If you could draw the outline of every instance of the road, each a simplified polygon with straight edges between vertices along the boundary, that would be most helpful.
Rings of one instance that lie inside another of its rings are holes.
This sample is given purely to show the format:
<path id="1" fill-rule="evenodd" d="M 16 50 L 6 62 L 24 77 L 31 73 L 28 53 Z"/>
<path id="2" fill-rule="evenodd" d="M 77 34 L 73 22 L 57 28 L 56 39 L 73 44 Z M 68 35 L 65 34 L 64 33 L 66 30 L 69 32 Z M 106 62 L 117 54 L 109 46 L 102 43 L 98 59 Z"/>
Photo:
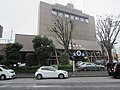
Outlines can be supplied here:
<path id="1" fill-rule="evenodd" d="M 61 79 L 63 80 L 59 79 L 47 79 L 37 80 L 34 78 L 19 78 L 8 80 L 6 80 L 0 81 L 0 90 L 120 90 L 120 79 L 116 79 L 109 77 L 73 77 L 75 78 Z"/>

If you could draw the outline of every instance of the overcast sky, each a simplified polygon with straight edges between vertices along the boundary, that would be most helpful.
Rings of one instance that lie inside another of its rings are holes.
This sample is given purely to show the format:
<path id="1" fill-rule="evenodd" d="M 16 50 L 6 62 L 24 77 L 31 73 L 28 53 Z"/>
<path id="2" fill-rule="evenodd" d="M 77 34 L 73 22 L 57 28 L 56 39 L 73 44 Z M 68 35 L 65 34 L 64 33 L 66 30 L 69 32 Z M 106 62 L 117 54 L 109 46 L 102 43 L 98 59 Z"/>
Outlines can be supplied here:
<path id="1" fill-rule="evenodd" d="M 81 10 L 85 13 L 94 16 L 96 18 L 97 15 L 102 16 L 107 14 L 111 14 L 116 15 L 120 14 L 120 0 L 0 0 L 0 25 L 2 25 L 4 27 L 3 38 L 6 39 L 11 37 L 11 31 L 13 28 L 13 32 L 12 36 L 14 39 L 15 34 L 29 34 L 36 35 L 37 33 L 38 11 L 38 6 L 40 1 L 43 1 L 52 4 L 58 3 L 63 5 L 67 5 L 67 3 L 72 3 L 76 9 Z"/>

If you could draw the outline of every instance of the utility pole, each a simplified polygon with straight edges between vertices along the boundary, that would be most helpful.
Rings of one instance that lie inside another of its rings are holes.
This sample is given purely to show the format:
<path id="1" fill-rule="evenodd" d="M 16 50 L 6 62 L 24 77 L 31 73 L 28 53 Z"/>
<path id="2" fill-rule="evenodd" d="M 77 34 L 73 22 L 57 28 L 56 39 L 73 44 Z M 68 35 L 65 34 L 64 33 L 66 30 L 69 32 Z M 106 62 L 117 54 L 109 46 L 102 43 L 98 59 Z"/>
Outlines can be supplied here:
<path id="1" fill-rule="evenodd" d="M 72 58 L 73 70 L 73 74 L 75 71 L 75 61 L 73 53 L 73 46 L 72 39 L 72 35 L 71 37 L 71 46 L 72 54 Z"/>
<path id="2" fill-rule="evenodd" d="M 13 28 L 11 28 L 11 35 L 10 40 L 12 44 L 12 38 L 13 32 Z"/>

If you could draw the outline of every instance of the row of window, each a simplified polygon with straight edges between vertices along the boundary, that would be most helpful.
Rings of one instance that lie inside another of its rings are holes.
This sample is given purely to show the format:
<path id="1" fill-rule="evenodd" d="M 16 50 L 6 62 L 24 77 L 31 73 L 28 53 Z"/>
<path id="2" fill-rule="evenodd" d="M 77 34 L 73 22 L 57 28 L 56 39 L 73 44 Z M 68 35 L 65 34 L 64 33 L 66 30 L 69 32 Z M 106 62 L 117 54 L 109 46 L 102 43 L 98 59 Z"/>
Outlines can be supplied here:
<path id="1" fill-rule="evenodd" d="M 77 16 L 65 13 L 64 13 L 57 11 L 52 10 L 52 14 L 56 16 L 68 18 L 72 18 L 70 19 L 80 21 L 84 22 L 89 23 L 89 22 L 88 18 L 79 17 Z"/>

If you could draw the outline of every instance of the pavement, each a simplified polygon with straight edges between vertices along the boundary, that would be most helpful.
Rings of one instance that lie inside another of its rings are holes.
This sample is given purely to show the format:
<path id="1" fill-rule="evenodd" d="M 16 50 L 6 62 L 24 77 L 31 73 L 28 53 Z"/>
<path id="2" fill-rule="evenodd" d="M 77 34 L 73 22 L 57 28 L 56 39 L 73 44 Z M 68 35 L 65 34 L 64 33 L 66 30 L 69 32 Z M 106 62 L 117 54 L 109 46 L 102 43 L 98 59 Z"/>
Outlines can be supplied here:
<path id="1" fill-rule="evenodd" d="M 78 71 L 76 72 L 69 72 L 69 77 L 105 77 L 109 76 L 107 72 L 108 71 Z M 34 73 L 16 73 L 16 78 L 34 78 L 34 76 L 35 78 Z"/>

